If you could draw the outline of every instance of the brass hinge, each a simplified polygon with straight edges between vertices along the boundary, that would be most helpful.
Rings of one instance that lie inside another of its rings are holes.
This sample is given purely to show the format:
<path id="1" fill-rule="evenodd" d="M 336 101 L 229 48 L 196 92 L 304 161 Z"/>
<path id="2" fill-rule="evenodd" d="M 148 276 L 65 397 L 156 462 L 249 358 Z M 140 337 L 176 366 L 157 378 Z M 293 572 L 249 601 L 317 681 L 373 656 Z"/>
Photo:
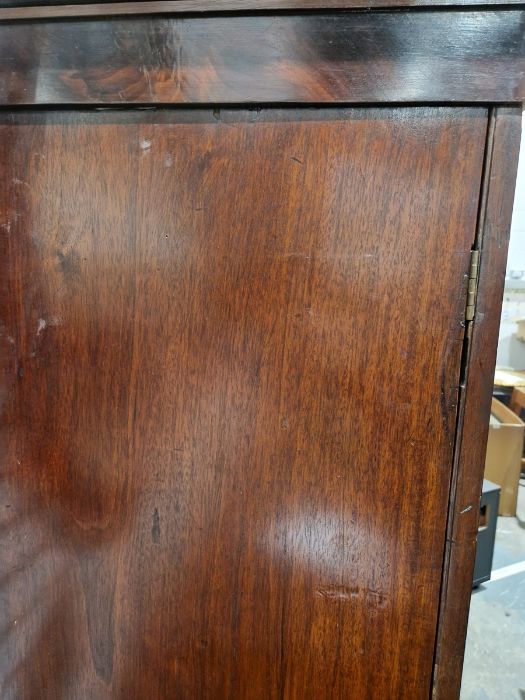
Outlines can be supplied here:
<path id="1" fill-rule="evenodd" d="M 471 252 L 467 294 L 467 301 L 465 315 L 466 321 L 473 321 L 475 314 L 475 307 L 478 285 L 479 263 L 479 250 L 472 250 Z"/>

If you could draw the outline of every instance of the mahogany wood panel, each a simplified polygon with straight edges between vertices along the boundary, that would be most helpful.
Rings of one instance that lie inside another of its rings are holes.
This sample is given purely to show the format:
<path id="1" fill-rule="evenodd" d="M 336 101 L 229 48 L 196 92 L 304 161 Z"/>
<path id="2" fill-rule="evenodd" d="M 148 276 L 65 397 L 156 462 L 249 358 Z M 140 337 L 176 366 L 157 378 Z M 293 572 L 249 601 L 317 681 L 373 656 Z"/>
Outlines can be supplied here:
<path id="1" fill-rule="evenodd" d="M 0 128 L 1 353 L 3 370 L 1 518 L 6 545 L 1 548 L 0 625 L 8 642 L 0 659 L 5 699 L 156 698 L 295 698 L 429 698 L 451 474 L 465 302 L 464 278 L 475 233 L 487 116 L 484 108 L 420 108 L 177 111 L 114 113 L 5 113 Z"/>
<path id="2" fill-rule="evenodd" d="M 59 104 L 257 103 L 418 102 L 517 102 L 525 99 L 525 10 L 502 11 L 406 12 L 307 14 L 298 15 L 120 19 L 7 23 L 0 24 L 0 105 Z"/>
<path id="3" fill-rule="evenodd" d="M 79 0 L 73 3 L 69 0 L 56 0 L 52 3 L 36 0 L 0 0 L 0 19 L 22 19 L 26 18 L 97 16 L 138 14 L 168 14 L 267 11 L 275 12 L 291 10 L 345 9 L 376 8 L 436 7 L 495 6 L 523 5 L 525 0 L 156 0 L 130 1 L 122 0 L 93 3 L 88 0 Z"/>
<path id="4" fill-rule="evenodd" d="M 480 222 L 480 280 L 475 317 L 461 402 L 460 421 L 447 545 L 434 681 L 435 698 L 456 698 L 460 687 L 474 564 L 479 512 L 478 506 L 482 485 L 501 309 L 521 131 L 521 109 L 498 108 L 495 113 L 485 176 L 484 198 Z"/>

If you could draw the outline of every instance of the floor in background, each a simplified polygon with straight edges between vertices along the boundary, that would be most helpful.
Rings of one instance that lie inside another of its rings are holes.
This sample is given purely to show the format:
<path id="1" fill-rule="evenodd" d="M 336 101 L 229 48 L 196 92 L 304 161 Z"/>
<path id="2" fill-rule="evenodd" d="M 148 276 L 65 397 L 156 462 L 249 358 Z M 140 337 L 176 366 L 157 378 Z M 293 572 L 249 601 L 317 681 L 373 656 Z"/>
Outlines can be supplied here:
<path id="1" fill-rule="evenodd" d="M 492 573 L 495 579 L 479 586 L 473 593 L 470 612 L 461 695 L 461 700 L 525 700 L 525 483 L 523 479 L 520 486 L 517 518 L 498 517 L 497 531 Z"/>

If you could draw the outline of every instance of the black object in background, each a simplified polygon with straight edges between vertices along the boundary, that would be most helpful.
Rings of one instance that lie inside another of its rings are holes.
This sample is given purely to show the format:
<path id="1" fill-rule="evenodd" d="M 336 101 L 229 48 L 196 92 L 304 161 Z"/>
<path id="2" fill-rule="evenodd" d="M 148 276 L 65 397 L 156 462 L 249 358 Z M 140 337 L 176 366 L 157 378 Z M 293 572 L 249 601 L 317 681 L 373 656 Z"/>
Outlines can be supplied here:
<path id="1" fill-rule="evenodd" d="M 500 493 L 501 487 L 485 479 L 484 478 L 480 504 L 480 518 L 477 537 L 477 543 L 475 564 L 473 582 L 473 587 L 477 587 L 482 583 L 490 579 L 492 566 L 498 511 Z"/>

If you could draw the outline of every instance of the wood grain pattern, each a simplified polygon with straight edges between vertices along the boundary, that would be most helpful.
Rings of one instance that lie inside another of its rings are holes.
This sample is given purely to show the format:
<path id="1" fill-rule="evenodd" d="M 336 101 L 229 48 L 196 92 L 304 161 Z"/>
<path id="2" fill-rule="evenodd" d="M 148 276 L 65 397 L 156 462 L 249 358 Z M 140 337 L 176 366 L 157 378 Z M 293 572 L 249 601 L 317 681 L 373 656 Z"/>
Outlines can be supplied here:
<path id="1" fill-rule="evenodd" d="M 37 0 L 0 0 L 0 21 L 18 19 L 74 17 L 87 17 L 147 14 L 168 14 L 269 11 L 274 12 L 294 10 L 342 10 L 378 8 L 437 7 L 449 8 L 471 6 L 502 6 L 523 5 L 525 0 L 158 0 L 103 2 L 93 3 L 88 0 L 79 0 L 73 3 L 69 0 L 55 0 L 51 3 Z"/>
<path id="2" fill-rule="evenodd" d="M 7 546 L 1 548 L 1 626 L 10 640 L 0 661 L 6 699 L 156 698 L 356 698 L 427 698 L 430 688 L 454 436 L 465 299 L 464 279 L 474 238 L 487 115 L 483 108 L 387 108 L 368 109 L 4 114 L 0 132 L 3 172 L 0 194 L 3 414 L 0 510 Z"/>
<path id="3" fill-rule="evenodd" d="M 480 12 L 399 12 L 176 18 L 157 18 L 9 23 L 0 23 L 0 105 L 98 104 L 241 103 L 442 102 L 519 102 L 525 99 L 525 10 Z"/>
<path id="4" fill-rule="evenodd" d="M 453 698 L 459 695 L 471 592 L 479 514 L 478 506 L 482 485 L 501 309 L 521 131 L 521 109 L 498 108 L 496 112 L 493 137 L 486 174 L 486 199 L 480 223 L 480 282 L 460 413 L 461 419 L 458 438 L 444 576 L 434 678 L 434 698 Z"/>

